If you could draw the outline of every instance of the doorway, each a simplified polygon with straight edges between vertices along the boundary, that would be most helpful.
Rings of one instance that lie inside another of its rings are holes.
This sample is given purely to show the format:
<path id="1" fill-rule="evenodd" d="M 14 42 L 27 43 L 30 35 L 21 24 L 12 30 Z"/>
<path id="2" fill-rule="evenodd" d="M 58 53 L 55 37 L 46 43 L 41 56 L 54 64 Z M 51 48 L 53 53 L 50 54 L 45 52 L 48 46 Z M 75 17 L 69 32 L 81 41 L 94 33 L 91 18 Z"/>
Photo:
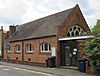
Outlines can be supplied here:
<path id="1" fill-rule="evenodd" d="M 60 44 L 61 48 L 60 49 L 60 64 L 65 66 L 66 65 L 73 66 L 77 66 L 77 58 L 78 58 L 77 45 L 76 40 L 73 40 L 69 41 L 61 41 Z"/>

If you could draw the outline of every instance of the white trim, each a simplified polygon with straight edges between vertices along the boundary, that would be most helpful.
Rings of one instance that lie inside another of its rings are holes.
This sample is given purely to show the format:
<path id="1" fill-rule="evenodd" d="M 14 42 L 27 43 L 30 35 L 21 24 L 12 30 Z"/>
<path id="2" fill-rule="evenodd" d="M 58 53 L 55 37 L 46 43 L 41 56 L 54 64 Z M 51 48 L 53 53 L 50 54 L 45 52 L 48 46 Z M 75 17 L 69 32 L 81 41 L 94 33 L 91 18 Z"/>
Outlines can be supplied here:
<path id="1" fill-rule="evenodd" d="M 33 47 L 32 44 L 28 44 L 26 45 L 26 52 L 33 52 Z M 31 49 L 30 48 L 31 47 Z M 31 49 L 32 49 L 32 50 Z"/>
<path id="2" fill-rule="evenodd" d="M 16 51 L 16 53 L 20 53 L 22 51 Z"/>
<path id="3" fill-rule="evenodd" d="M 49 46 L 49 43 L 44 43 L 40 45 L 40 50 L 41 52 L 46 52 L 47 53 L 47 52 L 51 52 L 51 50 L 49 50 L 49 47 L 52 48 Z M 45 44 L 47 44 L 47 50 L 45 50 Z M 43 45 L 43 48 L 42 48 Z M 42 50 L 43 49 L 43 50 Z"/>
<path id="4" fill-rule="evenodd" d="M 43 51 L 40 52 L 47 53 L 52 52 L 50 51 L 43 50 Z"/>
<path id="5" fill-rule="evenodd" d="M 7 51 L 9 53 L 12 51 L 9 51 L 11 50 Z"/>
<path id="6" fill-rule="evenodd" d="M 80 39 L 84 39 L 93 38 L 95 36 L 78 36 L 76 37 L 71 37 L 61 38 L 57 39 L 60 41 L 67 40 L 71 40 Z"/>
<path id="7" fill-rule="evenodd" d="M 77 36 L 76 33 L 77 30 L 80 36 L 81 35 L 83 30 L 84 33 L 84 31 L 79 25 L 75 25 L 71 27 L 70 28 L 68 31 L 69 35 L 72 36 Z M 81 30 L 78 29 L 79 27 L 80 29 Z M 73 32 L 74 35 L 72 35 Z M 74 28 L 75 26 L 75 30 Z"/>
<path id="8" fill-rule="evenodd" d="M 16 52 L 19 52 L 20 50 L 20 45 L 16 45 L 15 48 Z"/>
<path id="9" fill-rule="evenodd" d="M 28 53 L 33 53 L 35 51 L 31 50 L 33 51 L 25 51 Z"/>

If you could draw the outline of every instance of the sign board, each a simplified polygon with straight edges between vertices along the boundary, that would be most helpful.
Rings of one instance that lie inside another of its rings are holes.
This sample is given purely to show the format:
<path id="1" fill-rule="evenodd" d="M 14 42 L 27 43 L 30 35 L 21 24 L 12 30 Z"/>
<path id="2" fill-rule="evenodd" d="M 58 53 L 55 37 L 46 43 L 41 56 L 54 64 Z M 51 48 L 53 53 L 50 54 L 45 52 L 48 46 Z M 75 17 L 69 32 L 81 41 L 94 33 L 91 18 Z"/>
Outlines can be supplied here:
<path id="1" fill-rule="evenodd" d="M 51 47 L 51 54 L 52 56 L 56 56 L 56 48 L 55 47 Z"/>
<path id="2" fill-rule="evenodd" d="M 75 47 L 74 49 L 75 53 L 77 50 Z"/>

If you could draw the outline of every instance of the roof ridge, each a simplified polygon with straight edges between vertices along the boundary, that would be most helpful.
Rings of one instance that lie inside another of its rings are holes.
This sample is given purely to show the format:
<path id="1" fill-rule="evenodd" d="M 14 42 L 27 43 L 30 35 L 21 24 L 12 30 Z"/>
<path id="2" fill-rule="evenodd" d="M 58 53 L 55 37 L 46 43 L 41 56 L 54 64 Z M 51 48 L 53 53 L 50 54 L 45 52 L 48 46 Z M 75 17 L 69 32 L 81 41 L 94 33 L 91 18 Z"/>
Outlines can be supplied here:
<path id="1" fill-rule="evenodd" d="M 10 41 L 14 41 L 22 39 L 26 39 L 27 37 L 27 39 L 37 37 L 41 37 L 54 34 L 55 33 L 56 35 L 56 28 L 54 27 L 59 26 L 60 26 L 64 23 L 62 22 L 65 22 L 65 18 L 66 20 L 68 16 L 72 11 L 75 7 L 72 8 L 58 12 L 44 17 L 31 21 L 20 25 L 17 31 L 10 37 Z"/>
<path id="2" fill-rule="evenodd" d="M 22 25 L 26 24 L 37 21 L 38 20 L 40 20 L 46 18 L 50 16 L 53 16 L 61 13 L 72 9 L 76 7 L 74 7 L 61 11 L 48 15 L 34 20 L 21 24 Z"/>

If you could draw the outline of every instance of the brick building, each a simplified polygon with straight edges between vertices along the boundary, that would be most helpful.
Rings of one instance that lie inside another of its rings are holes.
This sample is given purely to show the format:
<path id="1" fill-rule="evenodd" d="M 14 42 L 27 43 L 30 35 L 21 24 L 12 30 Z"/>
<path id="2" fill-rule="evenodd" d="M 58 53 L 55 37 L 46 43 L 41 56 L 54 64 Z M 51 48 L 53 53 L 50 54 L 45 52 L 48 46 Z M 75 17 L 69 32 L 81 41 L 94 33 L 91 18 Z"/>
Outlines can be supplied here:
<path id="1" fill-rule="evenodd" d="M 9 39 L 12 34 L 16 31 L 16 27 L 18 26 L 10 25 L 9 27 L 9 31 L 4 31 L 2 28 L 3 32 L 2 39 L 3 37 L 2 41 L 3 41 L 2 45 L 4 45 L 2 52 L 2 57 L 3 59 L 7 59 L 8 57 L 9 52 L 10 48 L 10 43 Z"/>
<path id="2" fill-rule="evenodd" d="M 10 40 L 10 49 L 8 53 L 9 60 L 22 62 L 26 63 L 30 63 L 34 65 L 38 65 L 45 66 L 46 64 L 46 59 L 50 58 L 48 57 L 56 56 L 56 64 L 57 66 L 62 65 L 64 65 L 77 66 L 77 62 L 78 58 L 83 57 L 84 57 L 84 52 L 83 47 L 84 49 L 84 44 L 83 44 L 85 39 L 91 37 L 86 35 L 83 33 L 90 32 L 90 30 L 79 7 L 77 4 L 76 6 L 67 10 L 53 14 L 49 16 L 32 21 L 21 25 L 17 27 L 15 32 L 11 35 Z"/>

